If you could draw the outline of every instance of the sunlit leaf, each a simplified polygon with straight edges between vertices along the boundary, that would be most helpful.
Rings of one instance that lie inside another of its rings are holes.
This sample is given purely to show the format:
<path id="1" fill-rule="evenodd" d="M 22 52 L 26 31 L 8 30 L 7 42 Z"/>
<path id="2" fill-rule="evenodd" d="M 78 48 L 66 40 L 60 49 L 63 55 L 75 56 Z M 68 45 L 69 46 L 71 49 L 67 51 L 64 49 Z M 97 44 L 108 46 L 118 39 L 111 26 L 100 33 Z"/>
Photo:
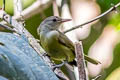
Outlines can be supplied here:
<path id="1" fill-rule="evenodd" d="M 120 14 L 113 14 L 108 23 L 109 24 L 113 25 L 115 27 L 116 31 L 120 31 Z"/>
<path id="2" fill-rule="evenodd" d="M 5 9 L 9 14 L 13 14 L 13 8 L 14 10 L 13 6 L 14 7 L 13 5 L 14 1 L 12 0 L 6 0 L 6 4 L 5 5 L 6 9 Z M 37 0 L 22 0 L 23 8 L 25 8 L 29 6 L 34 2 Z M 3 2 L 3 0 L 0 0 L 0 5 L 2 8 Z"/>
<path id="3" fill-rule="evenodd" d="M 106 79 L 107 80 L 120 80 L 120 67 L 118 68 L 111 73 Z"/>

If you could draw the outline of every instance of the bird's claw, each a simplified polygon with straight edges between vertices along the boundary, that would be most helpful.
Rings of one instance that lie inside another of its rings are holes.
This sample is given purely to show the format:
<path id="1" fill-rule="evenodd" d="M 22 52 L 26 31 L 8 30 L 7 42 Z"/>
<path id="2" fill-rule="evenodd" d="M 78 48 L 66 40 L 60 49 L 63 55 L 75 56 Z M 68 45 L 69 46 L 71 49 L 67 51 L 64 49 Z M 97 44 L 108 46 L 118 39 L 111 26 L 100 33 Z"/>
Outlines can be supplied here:
<path id="1" fill-rule="evenodd" d="M 61 68 L 64 64 L 68 63 L 68 61 L 64 61 L 60 64 L 54 64 L 52 70 L 53 68 L 53 72 L 56 68 Z"/>

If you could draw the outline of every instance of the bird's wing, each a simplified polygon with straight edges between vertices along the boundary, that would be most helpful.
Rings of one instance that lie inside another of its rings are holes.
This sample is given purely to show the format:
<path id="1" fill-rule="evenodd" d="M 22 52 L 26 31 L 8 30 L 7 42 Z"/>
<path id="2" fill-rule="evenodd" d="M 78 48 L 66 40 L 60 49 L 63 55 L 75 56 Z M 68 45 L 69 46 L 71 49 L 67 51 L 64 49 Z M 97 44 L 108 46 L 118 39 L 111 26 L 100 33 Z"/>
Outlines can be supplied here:
<path id="1" fill-rule="evenodd" d="M 67 47 L 72 50 L 75 55 L 74 44 L 72 43 L 73 42 L 69 40 L 67 36 L 62 33 L 63 32 L 58 31 L 59 33 L 59 37 L 58 38 L 59 42 Z M 84 55 L 86 61 L 87 60 L 88 62 L 98 65 L 96 64 L 100 64 L 100 62 L 94 59 L 89 57 L 86 55 Z"/>
<path id="2" fill-rule="evenodd" d="M 74 45 L 71 40 L 69 40 L 67 36 L 62 33 L 63 32 L 58 31 L 59 33 L 58 41 L 62 44 L 64 45 L 73 51 L 74 51 Z"/>

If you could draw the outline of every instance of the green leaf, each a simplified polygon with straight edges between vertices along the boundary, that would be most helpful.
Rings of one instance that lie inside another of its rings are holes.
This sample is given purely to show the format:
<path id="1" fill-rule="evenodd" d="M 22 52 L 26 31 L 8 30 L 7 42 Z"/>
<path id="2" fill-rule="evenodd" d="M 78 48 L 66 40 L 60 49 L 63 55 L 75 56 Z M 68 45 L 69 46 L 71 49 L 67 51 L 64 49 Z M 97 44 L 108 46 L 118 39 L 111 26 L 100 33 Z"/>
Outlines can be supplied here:
<path id="1" fill-rule="evenodd" d="M 6 12 L 12 15 L 13 15 L 14 6 L 13 5 L 14 1 L 12 0 L 6 0 L 6 1 L 5 5 L 6 9 L 5 8 Z M 32 3 L 36 1 L 37 0 L 22 0 L 23 8 L 24 9 L 31 5 Z M 0 0 L 0 5 L 2 8 L 3 2 L 3 0 Z"/>
<path id="2" fill-rule="evenodd" d="M 97 2 L 100 6 L 102 11 L 103 12 L 110 8 L 111 7 L 113 7 L 111 6 L 117 4 L 120 0 L 97 0 Z"/>
<path id="3" fill-rule="evenodd" d="M 105 79 L 108 80 L 120 80 L 120 67 L 116 69 Z"/>
<path id="4" fill-rule="evenodd" d="M 116 31 L 120 31 L 120 14 L 116 14 L 114 12 L 108 23 L 109 24 L 114 26 L 116 30 Z"/>

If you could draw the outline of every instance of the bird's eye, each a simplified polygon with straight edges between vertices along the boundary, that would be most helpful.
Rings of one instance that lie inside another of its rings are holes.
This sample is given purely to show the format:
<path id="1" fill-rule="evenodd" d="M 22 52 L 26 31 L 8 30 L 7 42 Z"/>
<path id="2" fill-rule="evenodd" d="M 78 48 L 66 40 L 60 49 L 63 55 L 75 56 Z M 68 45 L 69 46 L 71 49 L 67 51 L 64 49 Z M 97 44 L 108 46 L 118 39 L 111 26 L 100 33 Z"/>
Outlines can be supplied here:
<path id="1" fill-rule="evenodd" d="M 54 19 L 53 18 L 53 22 L 56 22 L 58 20 Z"/>

